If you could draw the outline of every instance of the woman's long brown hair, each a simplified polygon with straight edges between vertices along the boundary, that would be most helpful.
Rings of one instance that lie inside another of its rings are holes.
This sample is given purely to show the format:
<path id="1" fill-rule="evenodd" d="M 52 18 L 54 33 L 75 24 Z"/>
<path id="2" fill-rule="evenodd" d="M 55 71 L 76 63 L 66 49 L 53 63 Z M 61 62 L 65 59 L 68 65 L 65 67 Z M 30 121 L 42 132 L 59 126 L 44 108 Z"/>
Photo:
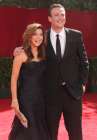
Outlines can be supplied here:
<path id="1" fill-rule="evenodd" d="M 23 47 L 25 52 L 27 56 L 28 57 L 27 62 L 31 61 L 33 59 L 33 55 L 31 51 L 31 45 L 30 41 L 31 35 L 32 37 L 37 29 L 41 29 L 43 33 L 43 41 L 39 47 L 38 48 L 38 58 L 43 59 L 45 59 L 45 44 L 46 46 L 45 40 L 46 42 L 45 37 L 45 33 L 44 29 L 42 25 L 38 23 L 32 23 L 34 24 L 29 24 L 26 28 L 26 29 L 23 35 Z"/>

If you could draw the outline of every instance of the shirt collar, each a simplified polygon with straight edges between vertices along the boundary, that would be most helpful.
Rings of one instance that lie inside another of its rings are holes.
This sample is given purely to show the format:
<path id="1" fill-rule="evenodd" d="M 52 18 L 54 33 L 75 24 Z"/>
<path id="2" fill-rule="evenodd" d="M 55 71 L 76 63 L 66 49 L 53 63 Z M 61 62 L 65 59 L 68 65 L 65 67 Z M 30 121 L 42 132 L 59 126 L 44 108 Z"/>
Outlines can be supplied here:
<path id="1" fill-rule="evenodd" d="M 62 31 L 58 33 L 56 32 L 51 28 L 51 35 L 56 36 L 58 34 L 60 34 L 58 35 L 62 37 L 66 34 L 64 34 L 65 32 L 64 28 L 61 30 Z"/>

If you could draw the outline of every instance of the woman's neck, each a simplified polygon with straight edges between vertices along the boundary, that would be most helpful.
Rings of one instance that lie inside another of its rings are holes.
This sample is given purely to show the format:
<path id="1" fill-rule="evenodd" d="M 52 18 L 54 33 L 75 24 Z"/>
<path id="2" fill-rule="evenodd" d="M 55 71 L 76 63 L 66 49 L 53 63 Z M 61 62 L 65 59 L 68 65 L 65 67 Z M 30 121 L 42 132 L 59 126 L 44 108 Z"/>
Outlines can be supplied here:
<path id="1" fill-rule="evenodd" d="M 33 47 L 32 49 L 31 47 L 31 51 L 33 55 L 33 59 L 38 59 L 38 48 L 37 47 Z"/>

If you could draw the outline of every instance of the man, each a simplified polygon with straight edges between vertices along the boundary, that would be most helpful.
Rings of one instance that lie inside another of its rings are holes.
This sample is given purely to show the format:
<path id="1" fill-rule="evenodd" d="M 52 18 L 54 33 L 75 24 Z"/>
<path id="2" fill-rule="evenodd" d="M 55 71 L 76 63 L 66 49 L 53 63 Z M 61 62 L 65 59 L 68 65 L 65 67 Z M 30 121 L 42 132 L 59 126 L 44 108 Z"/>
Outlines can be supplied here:
<path id="1" fill-rule="evenodd" d="M 67 28 L 64 27 L 66 20 L 65 10 L 63 6 L 60 4 L 53 4 L 50 6 L 48 19 L 51 24 L 51 28 L 47 31 L 47 45 L 46 49 L 47 63 L 47 71 L 46 75 L 47 81 L 47 94 L 46 98 L 47 108 L 46 107 L 47 113 L 47 122 L 51 138 L 51 140 L 57 140 L 59 123 L 61 116 L 63 112 L 64 123 L 68 133 L 69 139 L 70 140 L 82 140 L 82 95 L 85 90 L 85 84 L 87 80 L 88 74 L 89 64 L 88 66 L 88 61 L 82 38 L 82 33 L 79 31 Z"/>
<path id="2" fill-rule="evenodd" d="M 85 89 L 85 84 L 87 80 L 88 74 L 88 70 L 89 66 L 88 65 L 88 61 L 87 57 L 82 38 L 82 36 L 81 32 L 72 29 L 64 28 L 64 27 L 66 20 L 65 10 L 63 6 L 59 4 L 53 4 L 50 6 L 48 19 L 51 24 L 51 28 L 48 30 L 47 35 L 47 46 L 46 50 L 47 54 L 47 121 L 49 130 L 51 135 L 51 139 L 53 140 L 57 140 L 58 130 L 60 118 L 62 113 L 63 113 L 64 122 L 68 133 L 69 139 L 70 140 L 82 140 L 82 128 L 81 124 L 82 118 L 82 95 Z M 62 48 L 58 50 L 57 52 L 57 49 L 58 46 Z"/>

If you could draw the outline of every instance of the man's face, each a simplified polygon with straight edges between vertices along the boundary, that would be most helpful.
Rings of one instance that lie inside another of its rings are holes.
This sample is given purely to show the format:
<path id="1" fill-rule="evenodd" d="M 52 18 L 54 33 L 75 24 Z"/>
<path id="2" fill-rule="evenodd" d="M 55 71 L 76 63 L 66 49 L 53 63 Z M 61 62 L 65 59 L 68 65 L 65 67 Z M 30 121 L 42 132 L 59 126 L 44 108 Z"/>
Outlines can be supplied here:
<path id="1" fill-rule="evenodd" d="M 57 8 L 53 8 L 51 11 L 51 15 L 47 17 L 49 18 L 48 19 L 51 24 L 52 28 L 57 28 L 55 29 L 59 28 L 60 28 L 60 29 L 64 27 L 66 20 L 65 13 L 65 9 L 63 8 L 55 7 Z"/>

